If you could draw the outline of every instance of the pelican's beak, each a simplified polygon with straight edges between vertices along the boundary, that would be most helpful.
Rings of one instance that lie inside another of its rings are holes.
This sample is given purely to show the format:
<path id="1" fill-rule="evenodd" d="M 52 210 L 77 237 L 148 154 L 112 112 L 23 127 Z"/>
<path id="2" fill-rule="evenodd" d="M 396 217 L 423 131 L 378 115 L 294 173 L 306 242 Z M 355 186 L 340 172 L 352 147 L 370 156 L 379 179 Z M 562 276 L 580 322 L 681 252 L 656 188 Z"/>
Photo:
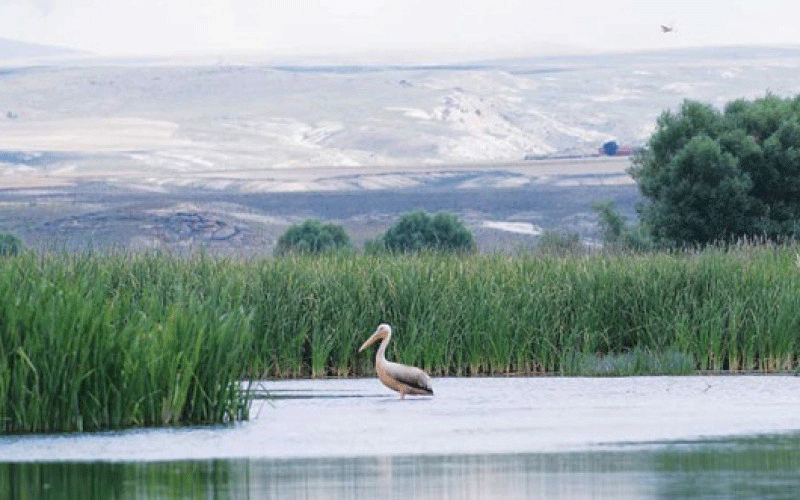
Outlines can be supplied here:
<path id="1" fill-rule="evenodd" d="M 376 331 L 363 343 L 358 352 L 362 351 L 376 341 L 378 337 L 378 332 Z"/>

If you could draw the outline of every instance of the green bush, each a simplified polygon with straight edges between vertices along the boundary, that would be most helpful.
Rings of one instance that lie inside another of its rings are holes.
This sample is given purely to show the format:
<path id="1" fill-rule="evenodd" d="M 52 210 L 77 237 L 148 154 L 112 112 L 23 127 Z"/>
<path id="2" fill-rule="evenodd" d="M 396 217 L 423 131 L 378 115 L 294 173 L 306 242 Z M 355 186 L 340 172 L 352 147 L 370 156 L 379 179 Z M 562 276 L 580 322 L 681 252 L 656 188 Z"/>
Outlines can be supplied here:
<path id="1" fill-rule="evenodd" d="M 324 224 L 314 219 L 309 219 L 300 224 L 289 227 L 279 239 L 274 252 L 277 257 L 288 253 L 307 254 L 319 254 L 325 252 L 352 248 L 352 242 L 342 226 L 333 224 Z"/>
<path id="2" fill-rule="evenodd" d="M 10 233 L 0 233 L 0 257 L 15 256 L 19 254 L 23 250 L 23 245 L 20 239 L 16 236 Z"/>
<path id="3" fill-rule="evenodd" d="M 476 245 L 472 234 L 454 214 L 439 213 L 432 217 L 421 211 L 408 214 L 402 217 L 393 227 L 389 229 L 381 239 L 382 247 L 390 251 L 403 253 L 427 250 L 442 251 L 460 251 L 464 252 L 474 250 Z"/>
<path id="4" fill-rule="evenodd" d="M 728 104 L 722 113 L 709 105 L 686 100 L 678 112 L 665 112 L 658 120 L 657 127 L 646 147 L 635 155 L 630 172 L 648 202 L 638 208 L 643 221 L 655 239 L 668 244 L 704 244 L 741 238 L 760 237 L 776 240 L 800 237 L 800 96 L 788 100 L 769 95 L 753 101 L 737 100 Z"/>
<path id="5" fill-rule="evenodd" d="M 655 250 L 656 246 L 645 227 L 641 224 L 628 226 L 624 218 L 618 211 L 613 201 L 595 202 L 591 207 L 598 215 L 598 221 L 601 231 L 601 236 L 605 250 L 610 250 L 634 252 L 639 252 Z"/>

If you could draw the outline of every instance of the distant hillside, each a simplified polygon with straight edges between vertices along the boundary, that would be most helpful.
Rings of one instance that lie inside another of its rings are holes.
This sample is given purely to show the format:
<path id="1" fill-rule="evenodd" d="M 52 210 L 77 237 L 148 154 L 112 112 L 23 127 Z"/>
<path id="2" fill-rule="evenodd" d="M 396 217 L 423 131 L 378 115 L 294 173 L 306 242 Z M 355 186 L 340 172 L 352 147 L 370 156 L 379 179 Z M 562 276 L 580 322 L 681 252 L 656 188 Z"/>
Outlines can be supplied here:
<path id="1" fill-rule="evenodd" d="M 63 47 L 24 42 L 0 38 L 0 59 L 46 58 L 53 57 L 76 56 L 89 54 L 86 52 Z"/>

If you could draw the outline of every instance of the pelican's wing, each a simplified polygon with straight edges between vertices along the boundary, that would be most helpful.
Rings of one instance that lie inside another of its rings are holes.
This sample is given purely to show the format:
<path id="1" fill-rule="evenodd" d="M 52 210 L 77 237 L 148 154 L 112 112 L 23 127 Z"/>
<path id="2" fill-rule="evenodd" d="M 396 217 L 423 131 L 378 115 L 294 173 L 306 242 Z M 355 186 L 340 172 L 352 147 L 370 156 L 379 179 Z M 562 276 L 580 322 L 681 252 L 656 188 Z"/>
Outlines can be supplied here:
<path id="1" fill-rule="evenodd" d="M 418 368 L 397 363 L 391 362 L 386 362 L 386 374 L 395 380 L 401 383 L 425 393 L 433 394 L 430 377 L 425 372 Z"/>

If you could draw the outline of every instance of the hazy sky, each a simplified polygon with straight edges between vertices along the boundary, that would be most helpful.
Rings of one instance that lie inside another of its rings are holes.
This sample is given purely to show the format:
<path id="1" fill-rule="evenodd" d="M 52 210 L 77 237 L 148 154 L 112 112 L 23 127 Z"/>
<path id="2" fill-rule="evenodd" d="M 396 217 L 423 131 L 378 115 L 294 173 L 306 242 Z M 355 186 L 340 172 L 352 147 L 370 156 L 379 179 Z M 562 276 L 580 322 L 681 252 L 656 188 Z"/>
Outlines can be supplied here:
<path id="1" fill-rule="evenodd" d="M 800 45 L 800 3 L 796 0 L 555 0 L 543 3 L 526 0 L 233 0 L 0 0 L 0 37 L 40 43 L 66 46 L 109 55 L 200 53 L 238 51 L 264 51 L 276 54 L 335 54 L 397 52 L 408 56 L 449 53 L 455 55 L 520 55 L 561 49 L 578 50 L 632 50 L 670 47 L 745 44 L 769 44 Z M 676 32 L 663 34 L 658 25 L 674 24 Z"/>

